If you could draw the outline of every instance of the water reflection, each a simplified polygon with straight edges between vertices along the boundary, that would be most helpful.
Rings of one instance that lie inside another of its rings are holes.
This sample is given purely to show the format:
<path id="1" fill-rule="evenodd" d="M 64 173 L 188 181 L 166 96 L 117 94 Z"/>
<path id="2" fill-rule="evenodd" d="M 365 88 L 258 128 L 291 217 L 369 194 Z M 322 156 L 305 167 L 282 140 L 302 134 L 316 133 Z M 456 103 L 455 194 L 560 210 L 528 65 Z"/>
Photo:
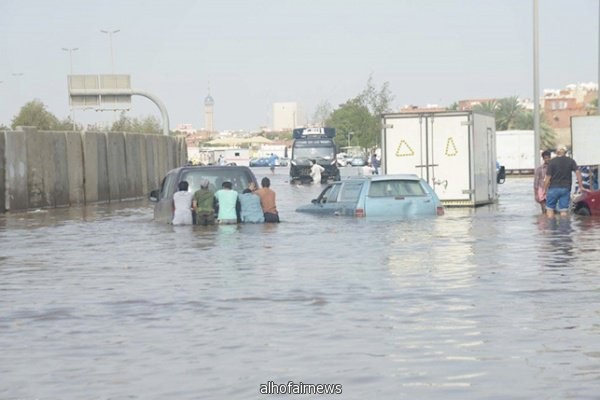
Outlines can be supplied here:
<path id="1" fill-rule="evenodd" d="M 472 209 L 448 209 L 444 217 L 402 221 L 315 217 L 293 212 L 298 205 L 310 202 L 323 188 L 319 185 L 290 185 L 284 171 L 273 176 L 266 169 L 257 171 L 257 177 L 271 176 L 283 222 L 279 224 L 195 227 L 175 227 L 152 222 L 152 205 L 145 201 L 0 215 L 0 346 L 3 350 L 0 366 L 0 398 L 214 398 L 243 399 L 256 397 L 261 382 L 342 383 L 345 398 L 485 399 L 490 398 L 597 398 L 599 369 L 597 344 L 600 322 L 597 299 L 600 282 L 597 259 L 600 219 L 572 217 L 566 220 L 538 218 L 539 210 L 531 200 L 531 180 L 510 178 L 502 187 L 500 204 Z"/>

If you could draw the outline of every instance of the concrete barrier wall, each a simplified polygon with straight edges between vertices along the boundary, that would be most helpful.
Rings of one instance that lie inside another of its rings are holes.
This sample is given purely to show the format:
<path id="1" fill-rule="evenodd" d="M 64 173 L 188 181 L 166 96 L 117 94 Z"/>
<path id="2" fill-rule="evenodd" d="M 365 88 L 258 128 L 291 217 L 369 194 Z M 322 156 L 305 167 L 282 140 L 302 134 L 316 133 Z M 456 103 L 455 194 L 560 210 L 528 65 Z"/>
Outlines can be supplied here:
<path id="1" fill-rule="evenodd" d="M 0 212 L 6 212 L 5 203 L 6 173 L 6 161 L 5 152 L 6 140 L 6 136 L 3 130 L 0 134 Z"/>
<path id="2" fill-rule="evenodd" d="M 5 207 L 8 210 L 13 209 L 23 209 L 28 207 L 29 201 L 29 189 L 27 167 L 27 153 L 26 138 L 24 132 L 6 132 L 5 157 L 6 172 L 5 185 L 4 189 L 6 194 Z"/>
<path id="3" fill-rule="evenodd" d="M 0 133 L 0 211 L 56 207 L 118 201 L 146 196 L 150 190 L 158 188 L 161 180 L 168 170 L 183 165 L 187 160 L 187 150 L 184 139 L 155 135 L 87 132 L 82 134 L 74 132 L 39 132 L 34 129 Z"/>

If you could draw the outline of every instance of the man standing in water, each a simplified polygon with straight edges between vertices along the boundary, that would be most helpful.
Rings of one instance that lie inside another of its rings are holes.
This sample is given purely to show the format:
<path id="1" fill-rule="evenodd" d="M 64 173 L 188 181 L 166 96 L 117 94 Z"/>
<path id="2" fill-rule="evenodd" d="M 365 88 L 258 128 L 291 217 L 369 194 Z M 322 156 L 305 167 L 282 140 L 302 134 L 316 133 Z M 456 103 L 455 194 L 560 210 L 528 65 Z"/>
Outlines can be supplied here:
<path id="1" fill-rule="evenodd" d="M 534 176 L 534 185 L 533 183 L 535 201 L 540 204 L 542 214 L 546 214 L 546 204 L 545 187 L 544 182 L 546 174 L 548 163 L 551 158 L 551 151 L 546 150 L 541 153 L 543 163 L 535 169 Z"/>
<path id="2" fill-rule="evenodd" d="M 583 188 L 582 177 L 575 160 L 565 156 L 567 150 L 564 145 L 558 145 L 556 152 L 557 156 L 549 161 L 545 179 L 544 180 L 544 191 L 546 195 L 546 214 L 548 218 L 554 218 L 557 206 L 561 217 L 567 217 L 569 211 L 572 180 L 572 172 L 575 172 L 580 192 L 587 190 Z"/>

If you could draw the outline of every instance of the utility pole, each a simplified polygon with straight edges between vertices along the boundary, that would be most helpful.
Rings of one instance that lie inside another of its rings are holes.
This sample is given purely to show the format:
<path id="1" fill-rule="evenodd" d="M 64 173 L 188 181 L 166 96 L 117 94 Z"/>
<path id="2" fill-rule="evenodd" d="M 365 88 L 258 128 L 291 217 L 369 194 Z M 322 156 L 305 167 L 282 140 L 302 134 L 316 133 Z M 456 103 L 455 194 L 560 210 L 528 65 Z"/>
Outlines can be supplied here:
<path id="1" fill-rule="evenodd" d="M 538 26 L 539 22 L 538 7 L 538 0 L 533 0 L 533 88 L 534 110 L 534 167 L 536 168 L 541 164 L 540 157 L 540 126 L 539 91 L 539 39 Z"/>
<path id="2" fill-rule="evenodd" d="M 69 53 L 70 71 L 70 75 L 73 75 L 73 65 L 72 52 L 78 50 L 78 48 L 64 48 L 63 46 L 62 50 L 67 52 Z M 74 132 L 76 130 L 75 119 L 74 111 L 74 107 L 70 106 L 71 116 L 72 128 Z"/>

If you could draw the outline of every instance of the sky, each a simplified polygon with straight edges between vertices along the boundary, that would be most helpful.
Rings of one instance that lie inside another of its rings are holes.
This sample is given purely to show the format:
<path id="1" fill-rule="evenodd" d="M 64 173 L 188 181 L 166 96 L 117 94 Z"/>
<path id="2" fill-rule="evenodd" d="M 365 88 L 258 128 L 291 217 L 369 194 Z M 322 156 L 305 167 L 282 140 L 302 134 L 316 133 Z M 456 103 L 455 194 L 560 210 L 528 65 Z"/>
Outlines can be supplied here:
<path id="1" fill-rule="evenodd" d="M 67 85 L 71 58 L 74 74 L 111 74 L 110 36 L 100 30 L 120 30 L 111 36 L 115 73 L 131 75 L 132 88 L 154 94 L 168 109 L 171 130 L 184 122 L 198 129 L 204 127 L 203 102 L 209 91 L 214 100 L 214 129 L 256 131 L 263 126 L 272 126 L 272 107 L 275 102 L 298 102 L 310 119 L 318 105 L 328 101 L 334 109 L 364 90 L 370 77 L 377 89 L 387 82 L 393 96 L 393 111 L 407 105 L 449 105 L 458 100 L 476 98 L 533 97 L 533 0 L 170 0 L 166 1 L 86 0 L 0 0 L 0 124 L 9 125 L 24 104 L 38 98 L 59 120 L 70 116 Z M 566 84 L 598 81 L 599 0 L 539 0 L 539 90 L 563 88 Z M 147 98 L 134 95 L 128 116 L 134 118 L 161 117 L 158 108 Z M 75 110 L 75 120 L 80 123 L 111 123 L 116 116 L 113 112 Z M 78 48 L 71 55 L 61 48 Z"/>

